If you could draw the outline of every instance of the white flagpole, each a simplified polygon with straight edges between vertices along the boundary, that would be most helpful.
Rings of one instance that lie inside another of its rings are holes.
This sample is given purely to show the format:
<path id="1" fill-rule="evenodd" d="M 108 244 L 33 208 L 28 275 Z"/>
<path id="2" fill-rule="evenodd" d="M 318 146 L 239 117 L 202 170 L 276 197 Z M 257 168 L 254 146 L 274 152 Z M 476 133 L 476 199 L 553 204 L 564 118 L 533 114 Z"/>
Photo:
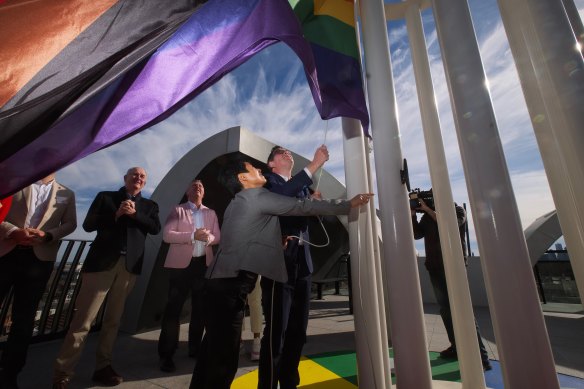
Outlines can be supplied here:
<path id="1" fill-rule="evenodd" d="M 383 242 L 383 254 L 388 275 L 384 281 L 389 292 L 389 312 L 391 335 L 395 359 L 395 371 L 399 381 L 399 386 L 404 388 L 431 389 L 431 374 L 425 338 L 426 336 L 417 263 L 413 241 L 413 234 L 406 188 L 401 182 L 402 156 L 395 99 L 383 0 L 369 0 L 360 2 L 360 11 L 367 83 L 374 147 Z"/>
<path id="2" fill-rule="evenodd" d="M 584 123 L 584 113 L 580 103 L 584 97 L 584 61 L 574 32 L 581 30 L 582 21 L 579 26 L 571 25 L 561 3 L 522 1 L 515 2 L 499 1 L 501 15 L 518 72 L 552 194 L 568 250 L 581 301 L 584 301 L 584 203 L 581 198 L 584 187 L 584 134 L 582 130 Z M 566 0 L 565 5 L 572 1 Z"/>
<path id="3" fill-rule="evenodd" d="M 449 298 L 457 351 L 459 358 L 463 388 L 476 389 L 485 388 L 485 380 L 480 357 L 475 322 L 458 225 L 444 148 L 431 74 L 419 5 L 411 2 L 405 14 L 417 89 L 417 93 L 422 119 L 425 142 L 436 208 L 436 212 Z"/>
<path id="4" fill-rule="evenodd" d="M 477 233 L 483 271 L 504 379 L 505 388 L 559 388 L 549 341 L 547 334 L 516 203 L 498 131 L 487 82 L 475 36 L 467 0 L 460 0 L 454 5 L 451 0 L 432 0 L 433 10 L 441 49 L 467 185 Z"/>

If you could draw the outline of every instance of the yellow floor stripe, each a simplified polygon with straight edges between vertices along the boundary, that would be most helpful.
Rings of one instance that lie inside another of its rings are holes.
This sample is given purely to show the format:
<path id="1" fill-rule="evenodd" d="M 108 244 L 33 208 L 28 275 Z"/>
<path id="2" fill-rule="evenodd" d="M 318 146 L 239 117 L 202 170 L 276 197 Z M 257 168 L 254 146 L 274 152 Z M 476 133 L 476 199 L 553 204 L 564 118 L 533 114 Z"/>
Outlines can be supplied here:
<path id="1" fill-rule="evenodd" d="M 299 388 L 311 386 L 311 388 L 326 389 L 353 389 L 357 388 L 356 386 L 311 360 L 303 357 L 299 365 L 299 369 L 301 380 Z M 252 389 L 257 387 L 258 377 L 258 369 L 237 378 L 232 384 L 231 389 Z M 314 384 L 318 384 L 318 386 L 314 386 Z"/>

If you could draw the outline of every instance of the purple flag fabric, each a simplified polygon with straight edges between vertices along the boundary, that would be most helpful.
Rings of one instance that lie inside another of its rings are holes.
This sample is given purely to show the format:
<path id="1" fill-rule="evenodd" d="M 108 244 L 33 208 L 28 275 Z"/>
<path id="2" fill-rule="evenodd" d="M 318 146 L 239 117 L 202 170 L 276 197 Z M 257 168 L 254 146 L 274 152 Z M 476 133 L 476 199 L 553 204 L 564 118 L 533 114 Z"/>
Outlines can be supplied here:
<path id="1" fill-rule="evenodd" d="M 310 45 L 304 38 L 297 18 L 286 0 L 210 0 L 199 8 L 178 30 L 148 58 L 132 64 L 124 63 L 125 69 L 111 69 L 121 75 L 96 92 L 88 90 L 89 97 L 81 104 L 71 104 L 76 107 L 67 111 L 48 129 L 17 152 L 0 162 L 3 177 L 0 181 L 0 197 L 10 194 L 38 179 L 92 153 L 122 140 L 166 118 L 229 72 L 269 45 L 282 41 L 291 47 L 303 62 L 308 81 L 318 108 L 322 112 L 321 97 L 317 82 L 314 58 Z"/>
<path id="2" fill-rule="evenodd" d="M 166 118 L 227 73 L 267 46 L 282 41 L 288 44 L 304 61 L 311 88 L 316 89 L 314 64 L 308 43 L 303 39 L 299 23 L 286 0 L 211 0 L 202 6 L 152 55 L 132 68 L 72 111 L 66 111 L 61 118 L 41 135 L 1 162 L 0 197 L 10 194 L 42 177 L 90 154 L 124 139 Z"/>

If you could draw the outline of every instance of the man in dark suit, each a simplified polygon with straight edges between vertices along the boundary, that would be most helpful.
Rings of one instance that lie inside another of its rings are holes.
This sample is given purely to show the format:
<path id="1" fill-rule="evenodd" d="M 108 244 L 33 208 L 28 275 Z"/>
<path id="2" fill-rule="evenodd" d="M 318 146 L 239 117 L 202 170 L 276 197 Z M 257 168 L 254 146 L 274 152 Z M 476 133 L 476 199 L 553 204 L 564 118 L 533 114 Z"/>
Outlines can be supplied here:
<path id="1" fill-rule="evenodd" d="M 57 256 L 60 240 L 75 230 L 77 225 L 76 218 L 75 197 L 73 192 L 55 180 L 56 175 L 52 174 L 14 194 L 12 206 L 5 219 L 0 225 L 0 301 L 4 300 L 12 286 L 14 293 L 11 313 L 13 322 L 0 361 L 0 389 L 17 388 L 17 376 L 25 364 L 28 347 L 32 338 L 36 312 L 50 276 Z"/>
<path id="2" fill-rule="evenodd" d="M 237 370 L 243 313 L 247 295 L 254 288 L 258 274 L 284 284 L 288 278 L 282 249 L 281 232 L 277 215 L 319 215 L 348 214 L 351 208 L 367 203 L 372 195 L 368 194 L 359 195 L 348 201 L 313 201 L 306 199 L 299 200 L 272 193 L 263 187 L 266 181 L 260 170 L 255 168 L 248 162 L 239 160 L 231 163 L 223 169 L 220 179 L 225 187 L 235 196 L 225 210 L 221 232 L 221 240 L 216 257 L 207 272 L 207 283 L 205 293 L 205 325 L 206 331 L 195 367 L 190 389 L 229 389 Z"/>
<path id="3" fill-rule="evenodd" d="M 97 235 L 89 251 L 83 266 L 81 288 L 75 303 L 75 312 L 63 344 L 55 363 L 53 388 L 67 388 L 80 356 L 88 331 L 106 297 L 108 301 L 103 319 L 96 355 L 96 369 L 92 380 L 107 386 L 116 386 L 124 380 L 111 366 L 113 346 L 116 338 L 126 298 L 134 285 L 136 277 L 141 271 L 144 253 L 144 246 L 146 235 L 159 233 L 161 227 L 158 215 L 158 204 L 141 196 L 141 191 L 145 184 L 147 176 L 145 170 L 140 167 L 134 167 L 129 169 L 124 177 L 125 186 L 114 192 L 99 192 L 91 205 L 82 227 L 88 232 L 97 231 Z"/>
<path id="4" fill-rule="evenodd" d="M 298 366 L 306 339 L 313 267 L 308 241 L 308 222 L 305 216 L 287 216 L 280 218 L 282 240 L 286 242 L 284 253 L 285 262 L 288 278 L 286 284 L 266 277 L 261 279 L 262 293 L 262 306 L 266 320 L 260 353 L 258 389 L 276 389 L 279 383 L 282 389 L 296 388 L 300 381 Z M 302 170 L 292 177 L 292 171 L 294 160 L 290 151 L 280 146 L 274 146 L 266 162 L 272 173 L 266 174 L 267 187 L 271 192 L 298 199 L 310 198 L 309 186 L 313 183 L 312 176 L 328 159 L 328 149 L 323 145 L 316 150 L 313 160 Z M 312 197 L 320 198 L 320 193 L 315 193 Z"/>

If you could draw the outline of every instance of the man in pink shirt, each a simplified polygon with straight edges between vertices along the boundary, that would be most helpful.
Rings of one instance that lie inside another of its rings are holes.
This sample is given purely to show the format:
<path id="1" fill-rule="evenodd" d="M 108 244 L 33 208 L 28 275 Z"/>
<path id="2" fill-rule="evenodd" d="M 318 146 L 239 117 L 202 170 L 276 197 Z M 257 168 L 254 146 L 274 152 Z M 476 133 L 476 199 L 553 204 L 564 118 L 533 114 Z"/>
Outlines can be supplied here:
<path id="1" fill-rule="evenodd" d="M 189 330 L 189 356 L 196 358 L 198 353 L 204 329 L 203 321 L 202 294 L 206 269 L 213 260 L 213 252 L 211 246 L 219 243 L 220 233 L 217 217 L 215 212 L 202 204 L 205 192 L 203 184 L 200 180 L 196 179 L 191 182 L 187 192 L 188 201 L 177 206 L 170 212 L 165 224 L 162 239 L 170 245 L 164 266 L 168 270 L 170 284 L 168 299 L 161 325 L 161 331 L 158 346 L 158 352 L 161 360 L 160 369 L 165 372 L 172 372 L 176 370 L 173 359 L 174 353 L 178 345 L 180 318 L 181 311 L 190 290 L 192 303 L 191 318 Z"/>

